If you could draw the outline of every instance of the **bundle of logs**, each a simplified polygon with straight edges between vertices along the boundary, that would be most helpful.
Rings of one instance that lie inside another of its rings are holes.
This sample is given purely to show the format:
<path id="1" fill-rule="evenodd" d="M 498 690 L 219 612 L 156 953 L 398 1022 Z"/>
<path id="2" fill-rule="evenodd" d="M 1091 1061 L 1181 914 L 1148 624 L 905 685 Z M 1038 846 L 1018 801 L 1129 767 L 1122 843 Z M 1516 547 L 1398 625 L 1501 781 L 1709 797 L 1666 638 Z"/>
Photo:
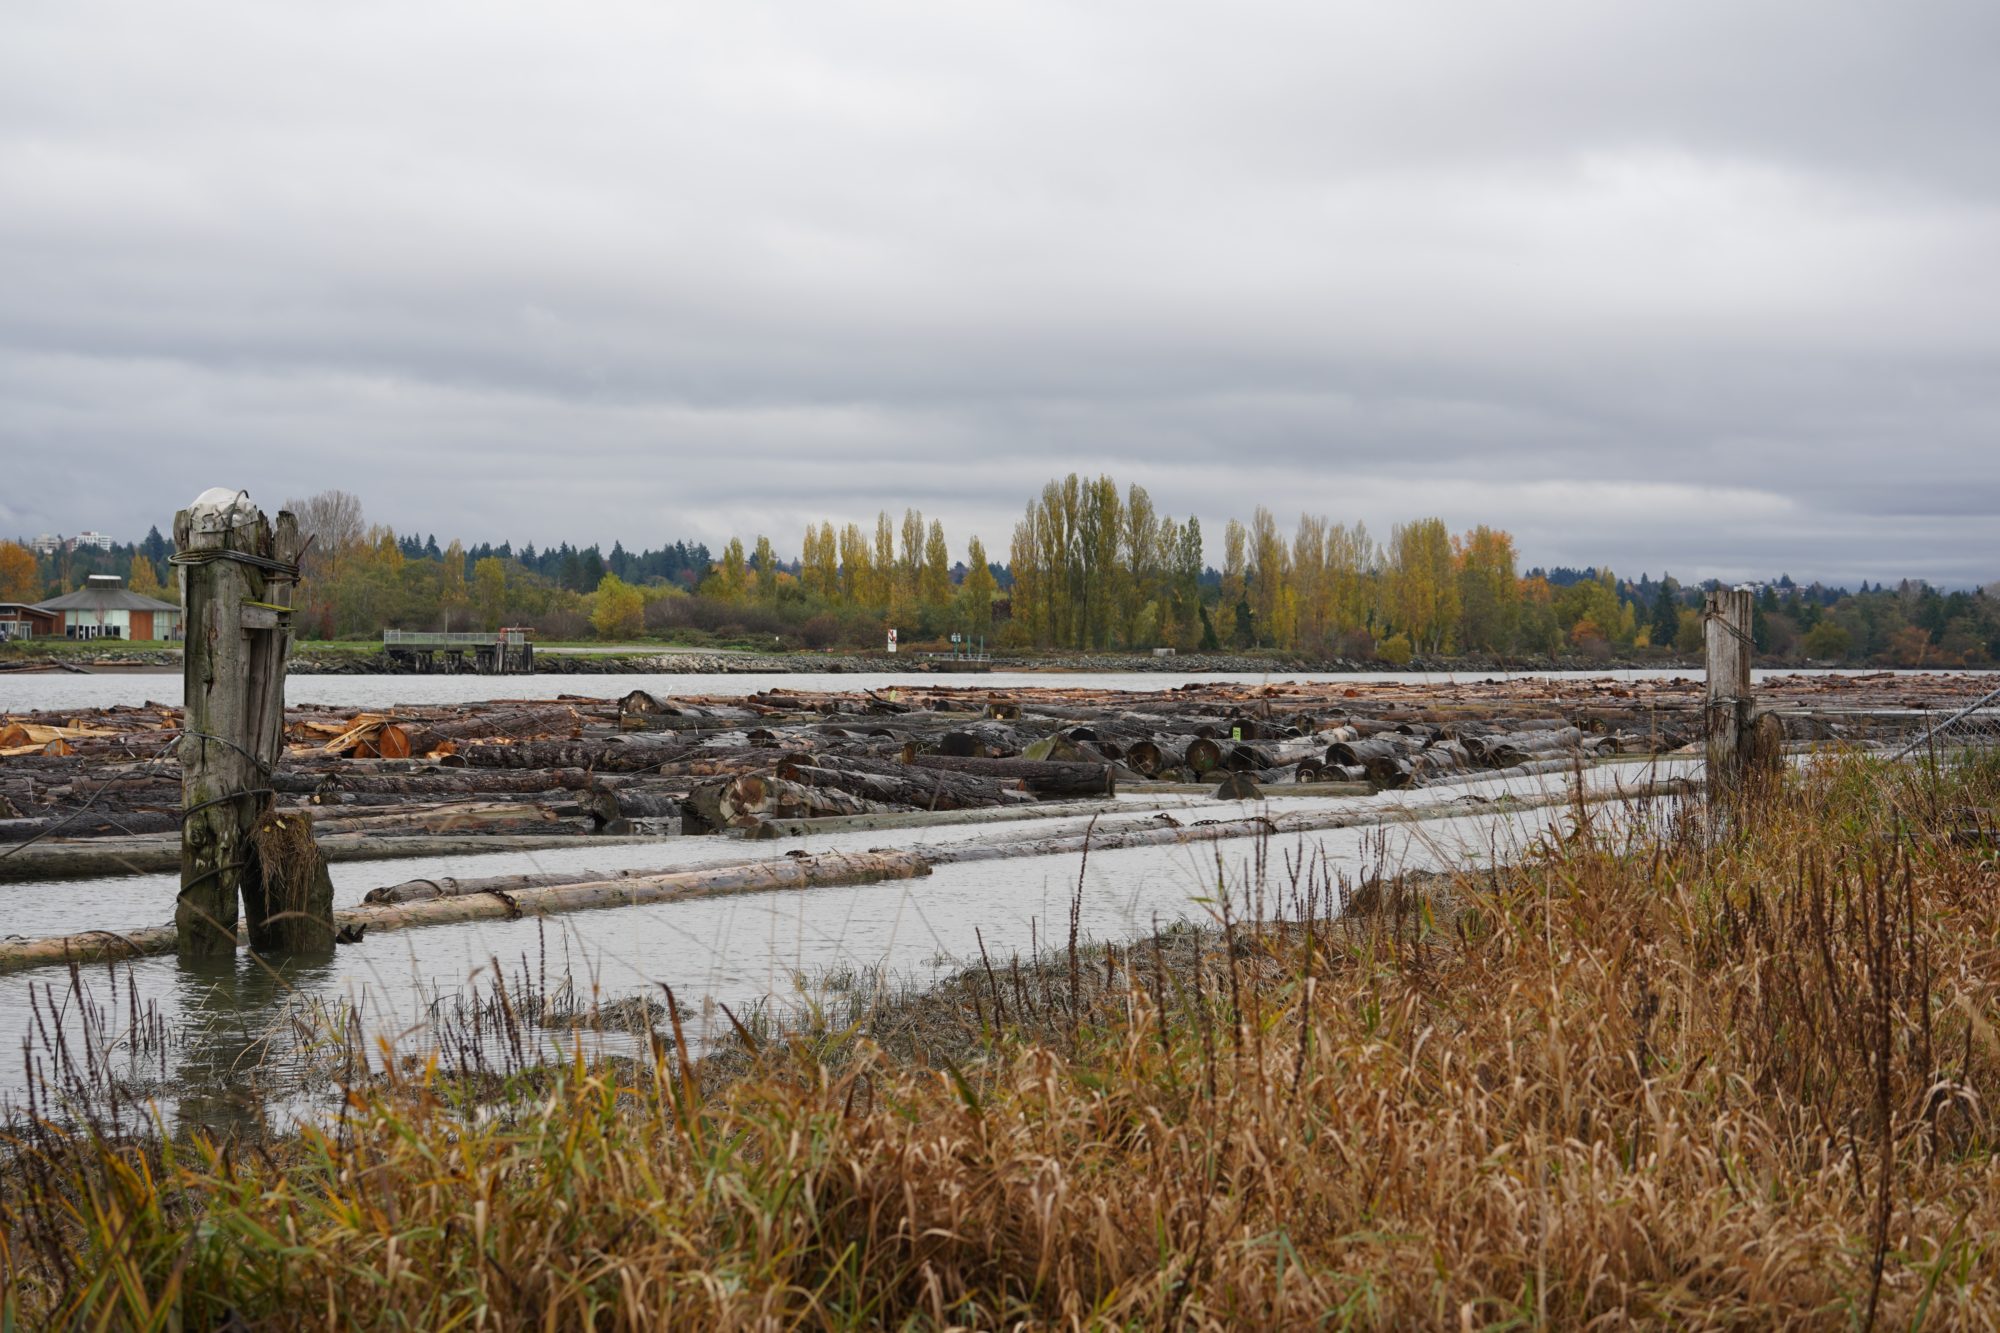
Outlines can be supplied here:
<path id="1" fill-rule="evenodd" d="M 1255 686 L 1200 684 L 1147 694 L 1064 687 L 993 694 L 979 688 L 672 698 L 636 690 L 620 699 L 564 698 L 408 707 L 366 713 L 307 706 L 287 710 L 287 752 L 268 782 L 279 806 L 311 810 L 318 833 L 413 841 L 429 836 L 708 833 L 782 821 L 982 809 L 1112 795 L 1153 784 L 1197 784 L 1236 797 L 1270 788 L 1333 793 L 1462 782 L 1497 773 L 1553 771 L 1613 754 L 1685 751 L 1702 735 L 1699 681 L 1585 682 L 1539 679 L 1434 685 L 1346 683 Z M 170 836 L 179 830 L 178 709 L 147 705 L 0 718 L 0 841 Z M 1908 706 L 1912 681 L 1801 677 L 1796 693 Z"/>

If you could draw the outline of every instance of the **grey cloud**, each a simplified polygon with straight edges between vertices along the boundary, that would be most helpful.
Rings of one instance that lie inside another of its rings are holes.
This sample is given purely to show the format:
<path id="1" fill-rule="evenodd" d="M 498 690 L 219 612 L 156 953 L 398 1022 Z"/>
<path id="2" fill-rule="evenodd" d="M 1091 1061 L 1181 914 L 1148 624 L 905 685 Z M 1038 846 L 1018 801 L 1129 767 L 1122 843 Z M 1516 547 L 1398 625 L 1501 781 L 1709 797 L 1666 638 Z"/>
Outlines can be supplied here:
<path id="1" fill-rule="evenodd" d="M 1516 5 L 610 5 L 579 11 L 448 3 L 295 6 L 204 1 L 173 7 L 34 0 L 14 6 L 0 54 L 0 437 L 13 479 L 0 521 L 24 532 L 92 526 L 136 535 L 206 484 L 241 481 L 266 499 L 341 484 L 383 522 L 480 538 L 652 541 L 767 529 L 788 550 L 804 522 L 914 504 L 1000 549 L 1022 502 L 1052 472 L 1107 469 L 1211 525 L 1260 503 L 1388 525 L 1421 512 L 1514 528 L 1529 560 L 1699 572 L 1986 581 L 2000 475 L 2000 288 L 1986 280 L 2000 239 L 1988 70 L 2000 14 L 1976 3 L 1613 6 L 1553 0 Z"/>

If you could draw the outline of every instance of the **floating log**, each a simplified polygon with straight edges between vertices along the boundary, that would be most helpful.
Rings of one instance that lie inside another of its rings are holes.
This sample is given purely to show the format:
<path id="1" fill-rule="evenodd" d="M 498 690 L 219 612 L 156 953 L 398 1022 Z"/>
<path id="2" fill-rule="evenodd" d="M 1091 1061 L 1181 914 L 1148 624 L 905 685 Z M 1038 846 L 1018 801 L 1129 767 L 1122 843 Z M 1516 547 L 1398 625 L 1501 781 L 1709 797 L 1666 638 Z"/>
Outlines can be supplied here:
<path id="1" fill-rule="evenodd" d="M 605 772 L 638 772 L 655 767 L 684 749 L 683 743 L 673 736 L 633 734 L 567 741 L 537 741 L 464 747 L 458 754 L 470 767 L 525 769 L 581 768 Z"/>
<path id="2" fill-rule="evenodd" d="M 1029 791 L 1041 796 L 1066 796 L 1115 795 L 1115 782 L 1112 766 L 1034 760 L 1023 758 L 996 759 L 962 758 L 939 755 L 917 755 L 913 761 L 913 766 L 1021 782 Z"/>
<path id="3" fill-rule="evenodd" d="M 1087 801 L 1066 803 L 1049 803 L 942 811 L 904 811 L 848 817 L 764 820 L 746 833 L 749 838 L 761 840 L 816 836 L 836 833 L 948 826 L 953 825 L 1010 823 L 1110 814 L 1165 808 L 1181 808 L 1179 802 L 1169 806 L 1161 802 Z"/>
<path id="4" fill-rule="evenodd" d="M 1182 767 L 1186 762 L 1186 743 L 1163 735 L 1153 738 L 1136 741 L 1126 749 L 1125 763 L 1145 777 L 1153 777 L 1170 770 Z"/>
<path id="5" fill-rule="evenodd" d="M 929 875 L 931 866 L 916 852 L 878 852 L 870 853 L 827 853 L 815 857 L 785 858 L 655 875 L 566 883 L 509 893 L 498 891 L 419 901 L 368 904 L 332 913 L 334 929 L 344 937 L 429 925 L 560 913 L 718 895 L 856 884 Z M 83 963 L 173 951 L 174 931 L 171 926 L 97 932 L 25 941 L 0 941 L 0 973 L 45 964 Z"/>
<path id="6" fill-rule="evenodd" d="M 175 871 L 180 865 L 178 842 L 170 837 L 102 837 L 76 840 L 49 839 L 19 847 L 0 859 L 0 883 L 85 879 Z M 430 856 L 456 856 L 506 852 L 542 851 L 575 846 L 586 838 L 594 845 L 657 844 L 657 836 L 592 835 L 580 824 L 554 824 L 544 833 L 522 834 L 512 832 L 416 834 L 340 833 L 320 837 L 321 850 L 332 863 Z"/>
<path id="7" fill-rule="evenodd" d="M 903 764 L 846 756 L 815 756 L 808 759 L 787 755 L 774 770 L 779 777 L 818 785 L 839 786 L 869 798 L 923 810 L 970 809 L 1033 801 L 1033 796 L 996 777 L 944 768 Z"/>
<path id="8" fill-rule="evenodd" d="M 811 785 L 766 774 L 750 774 L 698 788 L 689 794 L 687 808 L 713 829 L 745 827 L 762 817 L 800 818 L 889 812 L 892 806 L 860 797 L 839 787 Z"/>
<path id="9" fill-rule="evenodd" d="M 1060 835 L 1047 838 L 955 844 L 928 849 L 926 855 L 932 866 L 1027 856 L 1060 855 L 1134 847 L 1206 842 L 1242 837 L 1285 836 L 1337 828 L 1358 827 L 1463 817 L 1475 812 L 1455 803 L 1412 807 L 1263 814 L 1242 819 L 1209 821 L 1182 826 L 1162 813 L 1141 826 Z M 1682 795 L 1700 785 L 1686 780 L 1668 779 L 1634 786 L 1515 799 L 1502 809 L 1516 811 L 1618 800 Z"/>

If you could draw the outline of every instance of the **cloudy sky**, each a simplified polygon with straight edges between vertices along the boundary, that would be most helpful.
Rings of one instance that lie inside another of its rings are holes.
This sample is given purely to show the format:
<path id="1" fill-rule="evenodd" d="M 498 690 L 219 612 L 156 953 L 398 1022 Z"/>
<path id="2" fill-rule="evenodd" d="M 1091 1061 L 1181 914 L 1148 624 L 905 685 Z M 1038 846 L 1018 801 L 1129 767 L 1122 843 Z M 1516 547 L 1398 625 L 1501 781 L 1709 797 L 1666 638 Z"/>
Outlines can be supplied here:
<path id="1" fill-rule="evenodd" d="M 2000 8 L 1987 1 L 1712 0 L 1185 4 L 1175 0 L 811 3 L 0 0 L 0 535 L 92 528 L 136 537 L 210 484 L 243 485 L 266 504 L 331 486 L 359 493 L 372 519 L 445 537 L 649 544 L 765 531 L 794 553 L 804 523 L 914 505 L 1001 550 L 1027 496 L 1052 474 L 1104 470 L 1210 530 L 1264 502 L 1288 523 L 1303 509 L 1378 528 L 1424 514 L 1514 530 L 1526 560 L 1700 576 L 2000 579 L 2000 78 Z"/>

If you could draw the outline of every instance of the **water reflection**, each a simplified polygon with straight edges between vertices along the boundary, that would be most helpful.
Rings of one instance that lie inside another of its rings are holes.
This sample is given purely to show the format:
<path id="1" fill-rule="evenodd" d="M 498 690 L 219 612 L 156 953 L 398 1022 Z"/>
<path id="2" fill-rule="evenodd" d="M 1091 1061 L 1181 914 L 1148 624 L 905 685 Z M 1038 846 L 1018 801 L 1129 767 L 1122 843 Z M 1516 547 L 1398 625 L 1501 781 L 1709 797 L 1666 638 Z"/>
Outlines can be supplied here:
<path id="1" fill-rule="evenodd" d="M 269 1131 L 268 1106 L 296 1077 L 295 1050 L 299 1035 L 285 1020 L 299 1011 L 299 998 L 322 992 L 338 971 L 332 958 L 276 963 L 246 952 L 231 959 L 175 960 L 173 1007 L 180 1019 L 182 1040 L 176 1071 L 178 1086 L 173 1101 L 175 1127 L 224 1137 Z"/>

